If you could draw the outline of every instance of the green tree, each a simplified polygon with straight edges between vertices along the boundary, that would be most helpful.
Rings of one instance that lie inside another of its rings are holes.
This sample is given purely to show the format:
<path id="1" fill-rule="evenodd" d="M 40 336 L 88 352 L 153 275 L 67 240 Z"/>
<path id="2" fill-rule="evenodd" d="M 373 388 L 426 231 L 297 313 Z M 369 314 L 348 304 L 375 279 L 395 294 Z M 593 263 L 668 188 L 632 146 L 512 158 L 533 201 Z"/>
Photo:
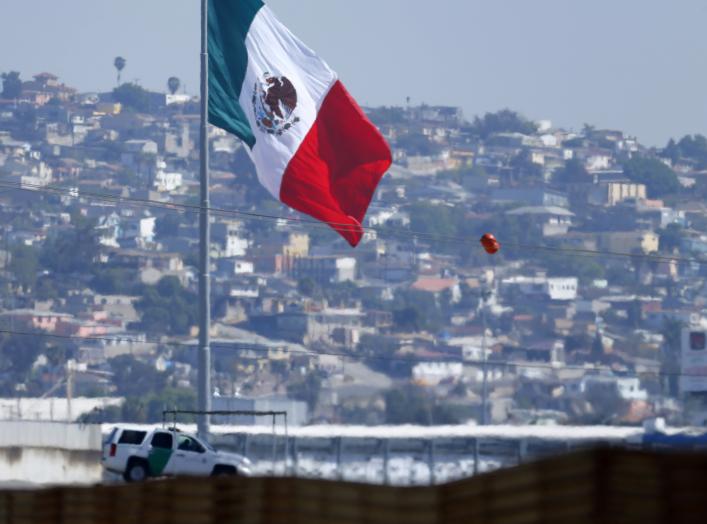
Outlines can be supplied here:
<path id="1" fill-rule="evenodd" d="M 624 416 L 628 410 L 628 403 L 621 397 L 616 384 L 599 384 L 594 387 L 590 387 L 584 397 L 591 406 L 591 412 L 583 415 L 580 419 L 581 423 L 586 424 L 591 424 L 604 425 L 617 420 Z"/>
<path id="2" fill-rule="evenodd" d="M 80 417 L 79 422 L 86 424 L 91 423 L 95 424 L 120 422 L 139 423 L 157 423 L 163 421 L 163 411 L 176 409 L 183 410 L 196 410 L 196 394 L 192 389 L 176 388 L 169 387 L 159 392 L 144 395 L 127 397 L 122 406 L 110 406 L 106 408 L 97 409 Z M 177 421 L 181 423 L 194 423 L 194 416 L 180 416 Z"/>
<path id="3" fill-rule="evenodd" d="M 55 278 L 50 275 L 45 275 L 37 279 L 34 289 L 34 296 L 40 300 L 51 300 L 59 298 L 60 294 Z"/>
<path id="4" fill-rule="evenodd" d="M 365 361 L 367 365 L 373 369 L 394 377 L 405 378 L 410 377 L 412 365 L 411 362 L 403 359 L 394 359 L 400 347 L 400 341 L 394 337 L 379 335 L 363 334 L 357 348 L 358 352 Z"/>
<path id="5" fill-rule="evenodd" d="M 682 158 L 690 159 L 695 162 L 700 169 L 707 168 L 707 138 L 699 134 L 695 135 L 686 135 L 676 144 L 670 142 L 664 151 L 664 155 L 670 155 L 669 157 L 675 161 Z"/>
<path id="6" fill-rule="evenodd" d="M 555 181 L 562 184 L 587 183 L 592 182 L 591 178 L 582 161 L 576 158 L 572 158 L 566 162 L 565 166 L 554 174 L 553 179 Z"/>
<path id="7" fill-rule="evenodd" d="M 596 361 L 602 359 L 604 356 L 604 346 L 602 337 L 601 332 L 597 331 L 593 341 L 591 350 L 592 358 Z"/>
<path id="8" fill-rule="evenodd" d="M 455 424 L 461 422 L 447 406 L 437 404 L 432 396 L 428 394 L 426 390 L 420 387 L 412 385 L 407 385 L 402 387 L 389 390 L 384 394 L 386 424 L 413 424 L 424 425 Z"/>
<path id="9" fill-rule="evenodd" d="M 28 381 L 32 369 L 32 365 L 40 354 L 46 352 L 47 348 L 46 340 L 41 337 L 7 334 L 0 334 L 0 393 L 4 395 L 14 395 L 14 385 Z"/>
<path id="10" fill-rule="evenodd" d="M 525 179 L 526 181 L 534 179 L 542 179 L 543 174 L 543 170 L 541 166 L 533 162 L 530 151 L 527 149 L 522 149 L 516 156 L 511 159 L 510 165 L 513 170 L 516 180 Z"/>
<path id="11" fill-rule="evenodd" d="M 113 99 L 121 104 L 128 109 L 141 113 L 145 113 L 149 112 L 150 106 L 150 96 L 149 92 L 137 84 L 131 83 L 126 83 L 121 85 L 113 90 Z"/>
<path id="12" fill-rule="evenodd" d="M 638 157 L 627 161 L 623 166 L 624 174 L 632 181 L 645 184 L 650 198 L 659 198 L 676 193 L 680 190 L 680 184 L 677 176 L 669 167 L 659 160 L 655 158 Z"/>
<path id="13" fill-rule="evenodd" d="M 397 329 L 405 332 L 416 331 L 437 331 L 445 321 L 441 305 L 433 294 L 413 289 L 400 290 L 396 293 L 393 308 L 393 320 Z"/>
<path id="14" fill-rule="evenodd" d="M 516 246 L 526 244 L 529 238 L 533 238 L 540 233 L 538 226 L 531 224 L 524 218 L 503 213 L 503 214 L 496 213 L 491 218 L 480 223 L 474 226 L 474 237 L 479 238 L 486 233 L 493 233 L 502 245 L 502 254 L 511 258 L 523 258 L 528 256 L 524 249 Z M 467 224 L 464 230 L 468 236 L 469 225 Z"/>
<path id="15" fill-rule="evenodd" d="M 661 371 L 663 374 L 663 383 L 666 393 L 672 396 L 677 396 L 678 392 L 678 379 L 680 371 L 681 333 L 684 325 L 681 321 L 673 319 L 666 319 L 661 330 L 664 340 L 661 355 Z"/>
<path id="16" fill-rule="evenodd" d="M 131 397 L 143 397 L 152 393 L 157 393 L 161 391 L 166 387 L 168 377 L 166 373 L 157 371 L 154 366 L 137 359 L 131 355 L 121 355 L 108 361 L 109 366 L 114 374 L 113 381 L 117 389 L 117 393 L 122 396 Z"/>
<path id="17" fill-rule="evenodd" d="M 175 76 L 171 76 L 168 80 L 167 84 L 169 92 L 173 95 L 178 91 L 181 85 L 181 82 L 179 78 Z"/>
<path id="18" fill-rule="evenodd" d="M 604 278 L 605 274 L 604 267 L 596 259 L 584 257 L 568 255 L 554 252 L 546 252 L 534 254 L 534 262 L 538 265 L 545 268 L 549 276 L 554 277 L 578 277 L 583 283 L 587 283 L 597 279 Z"/>
<path id="19" fill-rule="evenodd" d="M 527 119 L 516 112 L 509 109 L 504 109 L 494 113 L 486 113 L 482 118 L 476 117 L 472 126 L 472 131 L 484 139 L 495 133 L 512 132 L 522 133 L 527 135 L 535 133 L 538 129 L 537 124 Z"/>
<path id="20" fill-rule="evenodd" d="M 678 162 L 681 156 L 680 149 L 677 144 L 673 138 L 671 138 L 668 143 L 664 149 L 661 153 L 661 156 L 670 160 L 674 163 Z"/>
<path id="21" fill-rule="evenodd" d="M 664 252 L 671 253 L 680 248 L 682 236 L 682 229 L 680 225 L 676 224 L 668 224 L 666 228 L 659 231 L 659 249 Z"/>
<path id="22" fill-rule="evenodd" d="M 190 388 L 180 388 L 168 387 L 146 398 L 146 414 L 147 422 L 152 423 L 161 422 L 164 410 L 197 410 L 197 399 L 196 392 Z M 177 421 L 184 423 L 191 423 L 195 422 L 195 417 L 183 415 Z"/>
<path id="23" fill-rule="evenodd" d="M 3 87 L 2 94 L 2 98 L 11 100 L 19 98 L 22 92 L 22 81 L 20 78 L 20 73 L 16 71 L 11 71 L 0 75 Z"/>
<path id="24" fill-rule="evenodd" d="M 179 236 L 179 229 L 184 220 L 184 215 L 177 213 L 168 213 L 156 220 L 155 231 L 157 239 L 161 239 Z"/>
<path id="25" fill-rule="evenodd" d="M 94 261 L 98 254 L 99 247 L 97 234 L 94 228 L 94 223 L 90 221 L 81 221 L 74 227 L 61 230 L 47 239 L 41 251 L 40 260 L 43 266 L 59 274 L 69 274 L 73 273 L 84 274 L 90 274 Z"/>
<path id="26" fill-rule="evenodd" d="M 317 291 L 317 284 L 310 278 L 305 278 L 298 281 L 297 288 L 299 293 L 307 297 L 313 297 Z"/>
<path id="27" fill-rule="evenodd" d="M 314 410 L 316 407 L 322 386 L 322 375 L 318 372 L 310 372 L 301 380 L 289 383 L 287 387 L 288 396 L 295 399 L 307 402 L 307 404 L 310 410 Z"/>
<path id="28" fill-rule="evenodd" d="M 439 153 L 441 149 L 441 146 L 431 140 L 425 135 L 421 133 L 410 133 L 398 137 L 396 143 L 398 148 L 407 151 L 409 155 L 433 156 Z"/>
<path id="29" fill-rule="evenodd" d="M 411 221 L 410 228 L 417 232 L 432 236 L 440 236 L 444 237 L 457 236 L 460 231 L 464 231 L 468 224 L 465 215 L 465 211 L 459 207 L 419 202 L 410 206 L 408 209 Z"/>
<path id="30" fill-rule="evenodd" d="M 390 125 L 398 125 L 404 123 L 406 120 L 405 109 L 401 107 L 380 107 L 376 108 L 372 108 L 368 116 L 377 126 Z"/>
<path id="31" fill-rule="evenodd" d="M 114 180 L 116 183 L 122 186 L 127 186 L 133 188 L 145 187 L 145 182 L 133 169 L 125 168 L 115 175 Z"/>
<path id="32" fill-rule="evenodd" d="M 342 306 L 344 307 L 350 304 L 354 301 L 354 297 L 358 297 L 358 287 L 354 282 L 346 281 L 345 282 L 333 283 L 323 288 L 322 291 L 329 304 L 333 306 Z"/>
<path id="33" fill-rule="evenodd" d="M 39 266 L 39 255 L 37 250 L 32 247 L 23 245 L 19 245 L 12 249 L 10 263 L 8 269 L 14 276 L 20 286 L 26 290 L 34 288 L 37 281 L 37 274 Z"/>
<path id="34" fill-rule="evenodd" d="M 136 304 L 136 308 L 141 315 L 140 327 L 150 333 L 180 335 L 188 334 L 191 327 L 196 325 L 198 320 L 198 302 L 196 294 L 183 288 L 176 277 L 163 277 L 156 286 L 145 286 L 140 299 Z"/>
<path id="35" fill-rule="evenodd" d="M 393 321 L 398 330 L 409 332 L 413 332 L 421 330 L 424 324 L 422 317 L 422 315 L 418 309 L 412 306 L 407 306 L 394 310 L 393 315 Z"/>
<path id="36" fill-rule="evenodd" d="M 138 282 L 138 277 L 137 273 L 134 269 L 122 267 L 102 267 L 95 272 L 91 285 L 92 289 L 101 294 L 131 294 L 135 289 Z"/>
<path id="37" fill-rule="evenodd" d="M 121 76 L 122 72 L 126 65 L 126 59 L 120 56 L 119 56 L 114 59 L 114 66 L 117 71 L 117 86 L 119 87 L 121 84 Z"/>
<path id="38" fill-rule="evenodd" d="M 586 137 L 591 139 L 593 135 L 596 130 L 596 127 L 587 123 L 583 124 L 582 132 L 582 136 Z"/>

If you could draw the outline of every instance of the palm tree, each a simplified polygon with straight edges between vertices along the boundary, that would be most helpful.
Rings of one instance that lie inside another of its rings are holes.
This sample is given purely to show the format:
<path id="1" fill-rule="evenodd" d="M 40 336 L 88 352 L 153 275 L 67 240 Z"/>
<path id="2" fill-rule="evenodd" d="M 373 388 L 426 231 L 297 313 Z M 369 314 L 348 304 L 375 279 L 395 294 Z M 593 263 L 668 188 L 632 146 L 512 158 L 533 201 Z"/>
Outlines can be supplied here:
<path id="1" fill-rule="evenodd" d="M 173 76 L 168 79 L 167 85 L 170 92 L 173 95 L 179 90 L 181 83 L 179 78 L 174 76 Z"/>
<path id="2" fill-rule="evenodd" d="M 121 73 L 124 68 L 125 68 L 126 64 L 126 59 L 120 56 L 119 56 L 114 59 L 114 67 L 116 68 L 117 72 L 117 82 L 118 88 L 121 84 Z"/>

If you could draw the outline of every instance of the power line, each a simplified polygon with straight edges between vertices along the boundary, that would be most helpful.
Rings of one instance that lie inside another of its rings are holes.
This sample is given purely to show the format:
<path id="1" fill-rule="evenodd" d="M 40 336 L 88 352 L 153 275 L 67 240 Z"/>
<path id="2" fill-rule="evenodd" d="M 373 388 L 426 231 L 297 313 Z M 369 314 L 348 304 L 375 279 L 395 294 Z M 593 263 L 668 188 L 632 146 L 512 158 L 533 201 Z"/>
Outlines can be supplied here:
<path id="1" fill-rule="evenodd" d="M 643 375 L 674 377 L 698 377 L 707 378 L 706 374 L 674 372 L 666 372 L 658 370 L 641 372 L 633 371 L 614 370 L 592 366 L 565 364 L 559 365 L 530 362 L 490 360 L 468 360 L 450 355 L 431 358 L 398 356 L 352 355 L 348 353 L 331 351 L 310 351 L 279 347 L 275 349 L 249 346 L 245 347 L 215 342 L 211 348 L 239 352 L 270 353 L 271 351 L 311 357 L 330 356 L 359 362 L 366 361 L 381 361 L 411 363 L 449 362 L 461 362 L 468 365 L 482 366 L 487 365 L 493 367 L 517 367 L 555 371 L 570 370 L 600 373 L 610 371 L 620 375 L 634 376 L 639 377 Z M 89 336 L 83 337 L 78 336 L 31 332 L 4 329 L 0 329 L 0 334 L 64 340 L 78 342 L 106 342 L 115 343 L 117 339 L 108 337 Z M 195 349 L 199 346 L 195 343 L 190 343 L 171 341 L 162 342 L 129 340 L 129 343 L 159 345 Z M 240 341 L 233 344 L 241 344 Z"/>
<path id="2" fill-rule="evenodd" d="M 331 227 L 344 231 L 362 230 L 375 233 L 382 236 L 386 235 L 457 244 L 471 243 L 476 244 L 476 239 L 469 237 L 463 237 L 435 234 L 389 227 L 355 226 L 346 223 L 326 222 L 299 217 L 290 217 L 214 207 L 209 206 L 207 210 L 217 215 L 232 216 L 248 220 L 282 221 L 291 224 L 327 229 Z M 200 212 L 203 206 L 192 204 L 176 203 L 84 191 L 77 194 L 74 189 L 55 186 L 44 186 L 28 183 L 18 183 L 0 180 L 0 187 L 35 193 L 39 192 L 53 194 L 59 194 L 73 198 L 83 198 L 87 197 L 115 204 L 128 203 L 142 207 L 181 212 Z M 702 265 L 707 265 L 707 261 L 691 257 L 684 257 L 573 248 L 556 247 L 533 244 L 510 243 L 505 241 L 501 243 L 504 248 L 561 253 L 569 256 L 590 258 L 605 257 L 627 259 L 639 259 L 656 262 L 671 262 Z"/>

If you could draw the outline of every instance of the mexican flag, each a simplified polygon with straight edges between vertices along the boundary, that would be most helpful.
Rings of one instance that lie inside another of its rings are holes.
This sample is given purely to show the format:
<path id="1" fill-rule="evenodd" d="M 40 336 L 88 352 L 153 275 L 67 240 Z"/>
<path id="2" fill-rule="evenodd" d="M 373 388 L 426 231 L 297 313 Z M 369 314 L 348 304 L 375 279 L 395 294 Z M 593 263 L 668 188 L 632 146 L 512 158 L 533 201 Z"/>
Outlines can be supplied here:
<path id="1" fill-rule="evenodd" d="M 276 19 L 271 10 L 260 0 L 209 0 L 208 48 L 209 52 L 209 122 L 235 135 L 247 144 L 261 183 L 276 198 L 291 207 L 329 224 L 355 247 L 364 235 L 361 225 L 378 183 L 391 164 L 391 152 L 385 140 L 344 87 L 333 70 Z"/>

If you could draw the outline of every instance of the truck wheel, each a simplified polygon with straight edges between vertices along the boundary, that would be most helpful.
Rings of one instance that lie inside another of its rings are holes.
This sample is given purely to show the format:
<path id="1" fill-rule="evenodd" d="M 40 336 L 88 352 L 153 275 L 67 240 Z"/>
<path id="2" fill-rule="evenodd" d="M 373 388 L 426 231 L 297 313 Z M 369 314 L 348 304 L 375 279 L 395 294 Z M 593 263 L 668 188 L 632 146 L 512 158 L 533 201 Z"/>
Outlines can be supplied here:
<path id="1" fill-rule="evenodd" d="M 136 482 L 141 482 L 146 480 L 149 475 L 148 468 L 147 464 L 144 461 L 132 459 L 129 463 L 126 471 L 124 477 L 126 481 L 131 483 Z"/>
<path id="2" fill-rule="evenodd" d="M 222 465 L 218 465 L 214 467 L 211 476 L 237 476 L 237 471 L 235 467 Z"/>

